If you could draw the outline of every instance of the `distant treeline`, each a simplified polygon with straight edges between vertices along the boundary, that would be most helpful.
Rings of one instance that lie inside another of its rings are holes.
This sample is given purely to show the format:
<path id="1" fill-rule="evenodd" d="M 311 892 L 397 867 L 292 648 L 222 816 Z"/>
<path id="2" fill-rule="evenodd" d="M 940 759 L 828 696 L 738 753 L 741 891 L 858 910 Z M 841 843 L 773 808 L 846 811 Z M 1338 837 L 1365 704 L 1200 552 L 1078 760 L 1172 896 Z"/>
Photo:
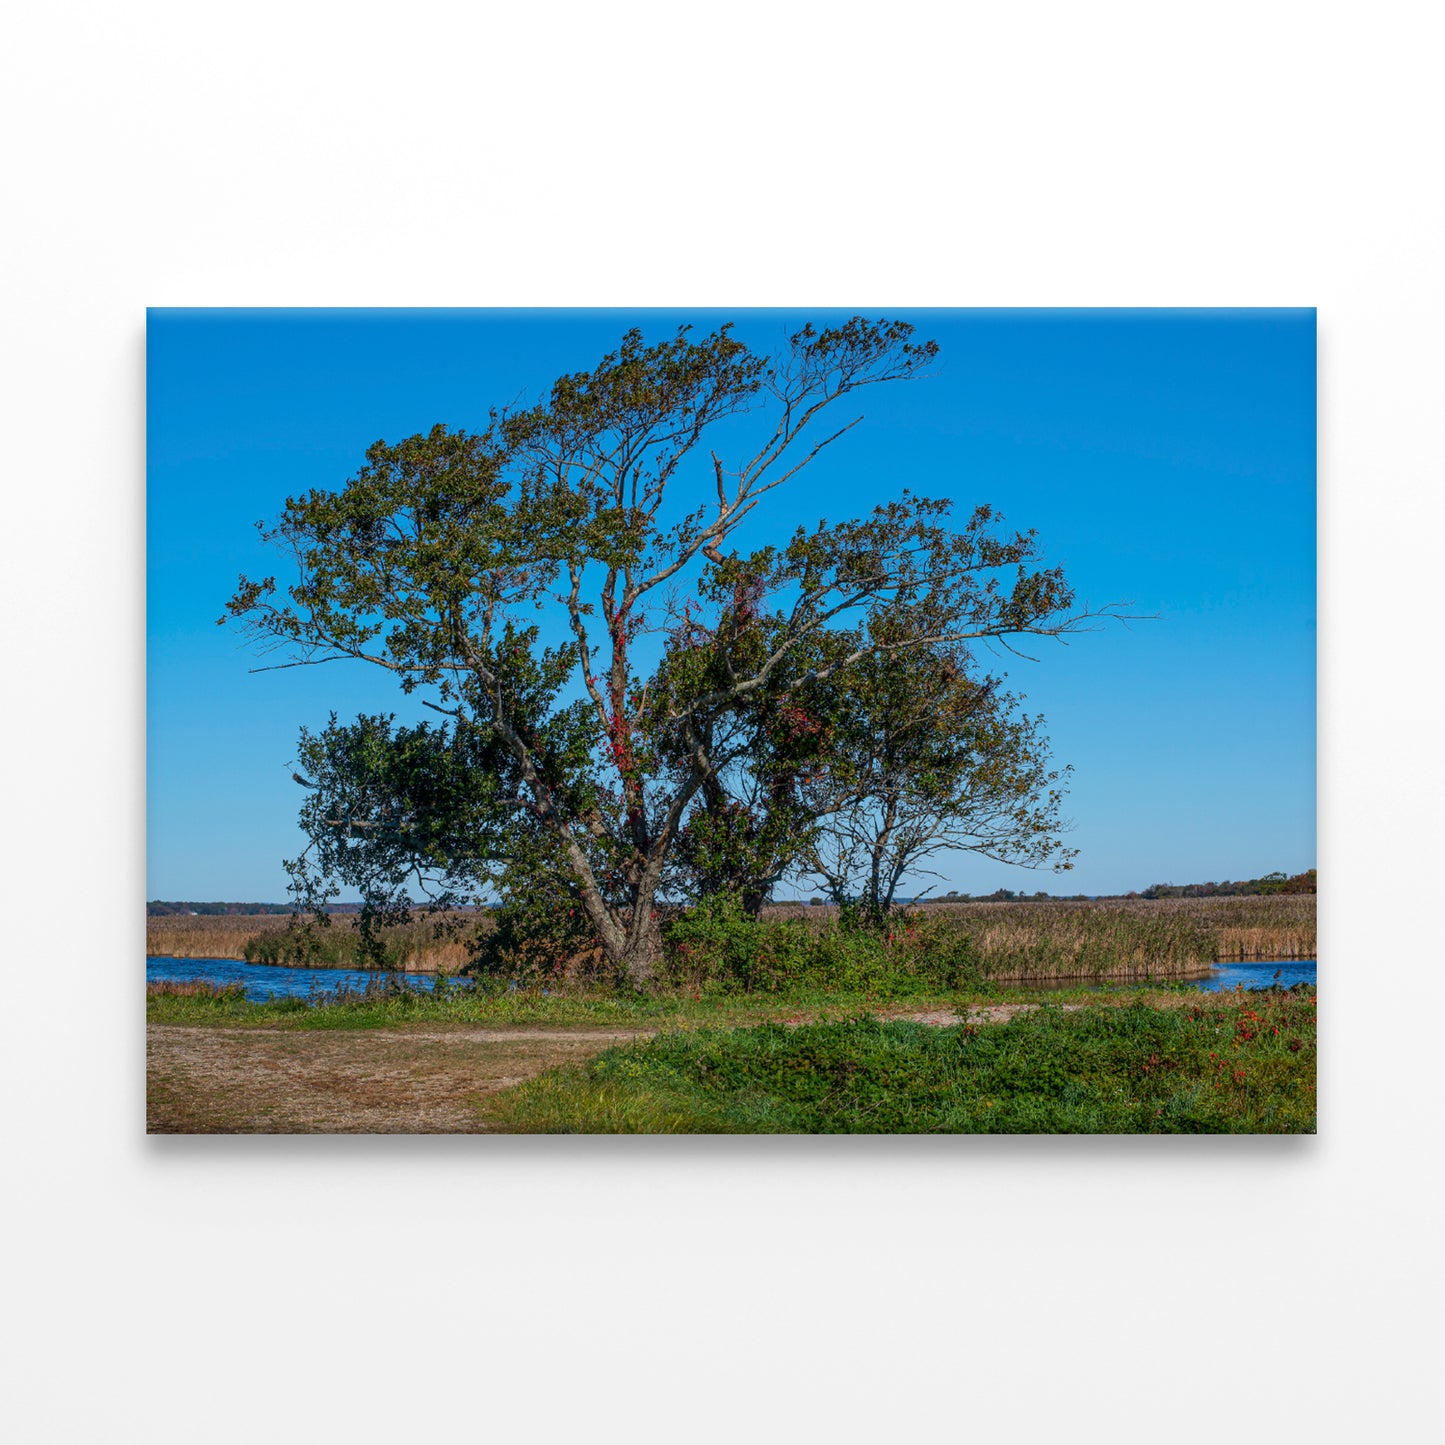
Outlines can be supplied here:
<path id="1" fill-rule="evenodd" d="M 1052 895 L 1042 891 L 1029 894 L 1003 888 L 985 896 L 951 892 L 942 896 L 940 901 L 1005 902 L 1107 901 L 1113 899 L 1143 899 L 1198 898 L 1284 894 L 1317 894 L 1317 870 L 1311 869 L 1295 875 L 1273 872 L 1258 879 L 1185 884 L 1157 883 L 1144 890 L 1120 895 Z"/>
<path id="2" fill-rule="evenodd" d="M 1031 894 L 1001 888 L 988 895 L 974 895 L 970 893 L 953 891 L 937 896 L 926 895 L 914 901 L 926 903 L 930 901 L 954 902 L 1092 902 L 1103 896 L 1082 894 L 1066 895 L 1052 895 L 1045 891 L 1039 891 Z M 1145 896 L 1137 893 L 1128 896 L 1137 897 Z M 814 903 L 823 901 L 815 898 Z"/>
<path id="3" fill-rule="evenodd" d="M 1189 897 L 1240 896 L 1280 894 L 1317 894 L 1317 870 L 1311 869 L 1303 873 L 1287 876 L 1281 872 L 1270 873 L 1259 879 L 1178 885 L 1172 884 L 1155 884 L 1137 896 L 1149 899 Z"/>
<path id="4" fill-rule="evenodd" d="M 1137 899 L 1201 898 L 1282 894 L 1317 894 L 1317 870 L 1312 869 L 1289 877 L 1282 872 L 1269 873 L 1258 879 L 1184 884 L 1157 883 L 1144 890 L 1115 895 L 1052 895 L 1044 891 L 1026 893 L 1001 888 L 986 896 L 954 891 L 934 896 L 931 901 L 954 902 L 1083 902 Z M 199 915 L 204 916 L 277 915 L 292 913 L 292 905 L 271 903 L 182 902 L 148 901 L 147 916 Z M 349 915 L 361 912 L 361 903 L 331 903 L 326 908 L 327 913 Z M 825 902 L 820 896 L 809 900 L 813 905 Z"/>
<path id="5" fill-rule="evenodd" d="M 147 901 L 147 916 L 167 916 L 188 915 L 207 916 L 278 915 L 292 913 L 293 905 L 276 903 L 165 901 Z M 335 903 L 327 906 L 327 912 L 334 914 L 360 913 L 360 903 Z"/>

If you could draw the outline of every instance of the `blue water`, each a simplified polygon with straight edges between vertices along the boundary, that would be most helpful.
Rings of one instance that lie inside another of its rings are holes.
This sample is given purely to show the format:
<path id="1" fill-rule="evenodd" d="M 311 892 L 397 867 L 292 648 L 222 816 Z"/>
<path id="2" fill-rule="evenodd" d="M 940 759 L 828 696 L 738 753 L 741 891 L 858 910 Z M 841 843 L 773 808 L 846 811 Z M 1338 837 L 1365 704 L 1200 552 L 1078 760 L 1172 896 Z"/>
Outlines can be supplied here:
<path id="1" fill-rule="evenodd" d="M 1287 987 L 1303 982 L 1314 985 L 1316 981 L 1317 960 L 1291 960 L 1241 964 L 1219 964 L 1215 974 L 1209 978 L 1193 981 L 1196 987 L 1209 991 L 1232 989 L 1241 984 L 1246 988 L 1267 987 L 1276 983 L 1274 975 L 1279 970 L 1278 986 Z"/>
<path id="2" fill-rule="evenodd" d="M 146 961 L 147 983 L 165 980 L 200 980 L 217 984 L 242 983 L 249 1000 L 258 1002 L 274 998 L 294 997 L 314 999 L 342 988 L 360 990 L 379 977 L 375 971 L 257 965 L 236 960 L 162 957 L 148 957 Z M 404 974 L 403 978 L 411 985 L 429 989 L 435 985 L 435 974 Z"/>
<path id="3" fill-rule="evenodd" d="M 379 975 L 367 971 L 255 965 L 235 960 L 160 957 L 146 959 L 146 982 L 165 980 L 202 980 L 218 984 L 243 983 L 248 1000 L 257 1001 L 281 997 L 317 998 L 341 988 L 362 989 Z M 1194 987 L 1209 991 L 1271 986 L 1277 969 L 1281 973 L 1277 983 L 1285 988 L 1299 982 L 1316 983 L 1316 960 L 1299 960 L 1220 965 L 1210 978 L 1191 981 Z M 434 974 L 405 974 L 408 984 L 430 989 L 435 984 Z"/>

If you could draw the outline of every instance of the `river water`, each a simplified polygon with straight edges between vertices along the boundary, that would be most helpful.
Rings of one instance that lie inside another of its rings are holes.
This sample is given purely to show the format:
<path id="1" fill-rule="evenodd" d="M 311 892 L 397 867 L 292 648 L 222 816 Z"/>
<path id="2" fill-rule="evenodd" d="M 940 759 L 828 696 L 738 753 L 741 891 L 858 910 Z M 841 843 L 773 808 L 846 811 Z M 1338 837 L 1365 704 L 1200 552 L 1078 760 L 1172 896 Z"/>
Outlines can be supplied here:
<path id="1" fill-rule="evenodd" d="M 146 983 L 169 980 L 182 981 L 203 981 L 219 985 L 242 983 L 249 1000 L 258 1002 L 276 998 L 295 997 L 311 999 L 343 989 L 360 990 L 379 977 L 376 971 L 262 965 L 227 959 L 148 957 L 146 961 Z M 434 985 L 436 976 L 432 974 L 404 974 L 408 985 L 430 989 Z"/>
<path id="2" fill-rule="evenodd" d="M 1279 971 L 1278 986 L 1289 987 L 1299 983 L 1316 984 L 1317 960 L 1287 960 L 1244 964 L 1232 963 L 1218 965 L 1214 974 L 1209 978 L 1193 981 L 1196 987 L 1209 991 L 1227 990 L 1242 984 L 1245 988 L 1266 987 L 1276 982 L 1275 973 Z"/>
<path id="3" fill-rule="evenodd" d="M 202 980 L 216 984 L 242 983 L 248 999 L 258 1002 L 273 998 L 294 997 L 313 1000 L 342 988 L 360 990 L 379 976 L 371 971 L 254 965 L 237 960 L 155 957 L 146 959 L 147 983 L 165 980 Z M 1316 983 L 1316 960 L 1296 960 L 1220 965 L 1211 977 L 1192 981 L 1193 986 L 1207 991 L 1270 986 L 1279 970 L 1278 984 L 1287 987 L 1299 982 Z M 436 981 L 432 974 L 407 974 L 403 976 L 410 985 L 430 989 Z"/>

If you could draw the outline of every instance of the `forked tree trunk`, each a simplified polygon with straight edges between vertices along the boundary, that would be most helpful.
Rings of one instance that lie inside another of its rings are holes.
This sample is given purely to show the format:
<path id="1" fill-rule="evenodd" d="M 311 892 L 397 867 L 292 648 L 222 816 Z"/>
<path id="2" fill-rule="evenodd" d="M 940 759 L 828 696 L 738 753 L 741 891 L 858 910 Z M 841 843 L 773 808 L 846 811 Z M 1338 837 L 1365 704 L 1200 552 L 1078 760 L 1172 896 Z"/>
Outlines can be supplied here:
<path id="1" fill-rule="evenodd" d="M 584 907 L 597 932 L 599 942 L 609 962 L 623 979 L 641 990 L 654 980 L 663 955 L 663 944 L 661 922 L 655 904 L 655 887 L 640 889 L 637 900 L 630 909 L 618 910 L 611 907 L 601 895 L 589 873 L 578 879 Z"/>
<path id="2" fill-rule="evenodd" d="M 676 835 L 675 828 L 683 811 L 705 779 L 700 768 L 673 798 L 668 822 L 647 850 L 633 882 L 633 901 L 627 906 L 614 908 L 602 894 L 586 856 L 573 837 L 566 836 L 566 853 L 589 918 L 593 922 L 606 957 L 622 978 L 640 990 L 645 988 L 656 978 L 664 953 L 661 915 L 656 900 L 663 878 L 664 864 Z"/>

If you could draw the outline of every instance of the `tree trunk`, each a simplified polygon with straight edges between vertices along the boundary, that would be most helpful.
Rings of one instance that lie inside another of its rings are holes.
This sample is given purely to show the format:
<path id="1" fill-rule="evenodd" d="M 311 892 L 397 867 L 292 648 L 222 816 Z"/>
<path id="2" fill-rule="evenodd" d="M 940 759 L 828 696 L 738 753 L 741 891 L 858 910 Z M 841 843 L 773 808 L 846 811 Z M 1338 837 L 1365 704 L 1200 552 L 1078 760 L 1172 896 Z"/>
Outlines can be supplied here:
<path id="1" fill-rule="evenodd" d="M 627 982 L 640 990 L 646 988 L 655 978 L 663 957 L 663 945 L 661 921 L 654 903 L 654 890 L 649 889 L 639 896 L 627 925 L 619 951 L 611 960 Z"/>

